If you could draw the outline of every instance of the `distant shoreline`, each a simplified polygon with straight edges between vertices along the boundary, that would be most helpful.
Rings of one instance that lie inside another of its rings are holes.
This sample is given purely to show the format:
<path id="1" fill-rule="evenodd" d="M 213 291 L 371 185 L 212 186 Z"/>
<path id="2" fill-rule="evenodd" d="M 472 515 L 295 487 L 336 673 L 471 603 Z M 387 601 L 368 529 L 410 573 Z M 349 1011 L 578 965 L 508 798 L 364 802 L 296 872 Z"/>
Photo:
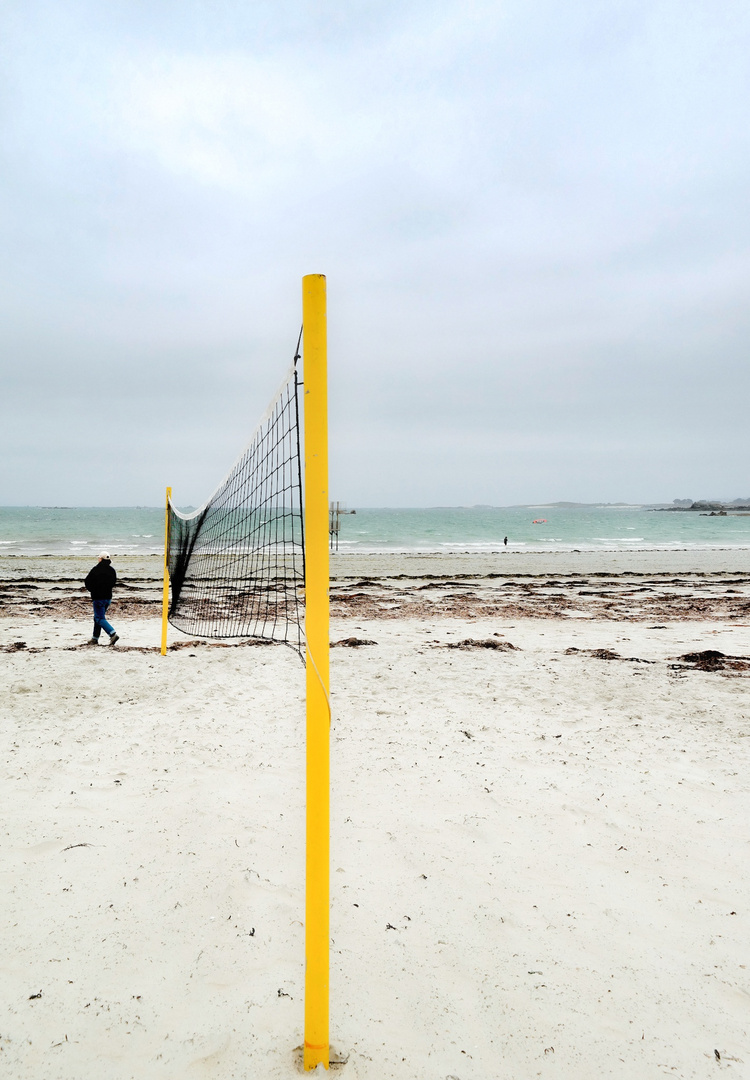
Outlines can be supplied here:
<path id="1" fill-rule="evenodd" d="M 708 516 L 750 516 L 750 502 L 743 500 L 738 500 L 730 503 L 726 503 L 702 501 L 694 502 L 689 505 L 679 505 L 652 507 L 646 508 L 656 512 L 695 512 Z"/>
<path id="2" fill-rule="evenodd" d="M 610 576 L 641 574 L 750 574 L 750 545 L 745 547 L 600 550 L 497 551 L 436 553 L 386 551 L 369 553 L 341 552 L 332 555 L 330 561 L 330 579 L 367 578 L 445 578 L 517 576 L 527 577 L 596 574 Z M 2 554 L 0 558 L 0 581 L 53 580 L 57 577 L 82 579 L 91 564 L 92 555 Z M 135 554 L 112 556 L 122 578 L 161 580 L 163 554 Z"/>

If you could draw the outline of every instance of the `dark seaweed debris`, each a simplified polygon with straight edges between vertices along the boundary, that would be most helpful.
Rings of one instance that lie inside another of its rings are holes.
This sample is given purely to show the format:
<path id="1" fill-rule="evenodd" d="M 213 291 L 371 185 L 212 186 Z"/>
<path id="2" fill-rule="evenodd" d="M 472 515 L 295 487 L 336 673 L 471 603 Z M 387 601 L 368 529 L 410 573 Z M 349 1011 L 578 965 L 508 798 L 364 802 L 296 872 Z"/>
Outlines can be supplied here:
<path id="1" fill-rule="evenodd" d="M 728 655 L 716 650 L 703 650 L 703 651 L 684 654 L 676 658 L 681 663 L 670 665 L 675 670 L 692 670 L 708 672 L 723 671 L 732 671 L 737 672 L 750 671 L 750 657 Z"/>
<path id="2" fill-rule="evenodd" d="M 333 641 L 330 643 L 331 647 L 356 647 L 376 645 L 378 643 L 372 640 L 354 637 L 350 637 L 337 641 Z"/>
<path id="3" fill-rule="evenodd" d="M 575 647 L 570 647 L 565 650 L 565 655 L 589 655 L 596 659 L 609 660 L 619 660 L 623 659 L 618 653 L 612 650 L 603 648 L 597 649 L 579 649 Z"/>
<path id="4" fill-rule="evenodd" d="M 580 649 L 571 647 L 565 650 L 565 655 L 586 655 L 597 659 L 606 660 L 619 660 L 629 662 L 652 664 L 657 662 L 636 657 L 622 657 L 616 652 L 612 650 L 604 648 L 596 649 Z"/>
<path id="5" fill-rule="evenodd" d="M 457 649 L 475 649 L 477 648 L 500 651 L 521 651 L 510 642 L 493 639 L 473 639 L 469 638 L 461 641 L 447 644 L 446 648 Z"/>

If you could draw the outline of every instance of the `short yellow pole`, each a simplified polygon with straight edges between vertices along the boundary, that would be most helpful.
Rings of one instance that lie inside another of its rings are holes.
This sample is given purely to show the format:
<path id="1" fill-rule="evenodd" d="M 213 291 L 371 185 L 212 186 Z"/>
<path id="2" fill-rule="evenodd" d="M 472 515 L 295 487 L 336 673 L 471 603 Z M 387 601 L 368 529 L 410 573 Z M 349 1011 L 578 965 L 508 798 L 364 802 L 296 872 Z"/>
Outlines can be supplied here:
<path id="1" fill-rule="evenodd" d="M 307 713 L 305 968 L 304 1070 L 313 1070 L 321 1063 L 329 1069 L 329 776 L 330 709 L 329 702 L 329 539 L 327 401 L 327 343 L 326 278 L 322 275 L 308 275 L 303 278 L 305 510 L 305 629 L 307 644 L 306 683 Z"/>
<path id="2" fill-rule="evenodd" d="M 161 647 L 161 655 L 166 655 L 167 648 L 168 611 L 169 603 L 169 580 L 168 563 L 169 541 L 169 505 L 171 497 L 171 487 L 166 487 L 165 533 L 164 559 L 163 580 L 163 601 Z"/>

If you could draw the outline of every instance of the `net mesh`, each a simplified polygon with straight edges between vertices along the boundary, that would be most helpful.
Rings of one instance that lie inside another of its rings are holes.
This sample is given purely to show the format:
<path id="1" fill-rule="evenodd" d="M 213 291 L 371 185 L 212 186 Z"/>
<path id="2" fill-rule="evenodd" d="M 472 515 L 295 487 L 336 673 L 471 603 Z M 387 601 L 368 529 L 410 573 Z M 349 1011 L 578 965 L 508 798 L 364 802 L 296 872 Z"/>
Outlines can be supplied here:
<path id="1" fill-rule="evenodd" d="M 252 637 L 284 642 L 303 655 L 304 558 L 298 381 L 296 370 L 293 366 L 258 426 L 250 443 L 234 463 L 228 475 L 207 502 L 192 514 L 184 515 L 168 503 L 168 566 L 171 588 L 169 622 L 181 631 L 200 637 Z"/>

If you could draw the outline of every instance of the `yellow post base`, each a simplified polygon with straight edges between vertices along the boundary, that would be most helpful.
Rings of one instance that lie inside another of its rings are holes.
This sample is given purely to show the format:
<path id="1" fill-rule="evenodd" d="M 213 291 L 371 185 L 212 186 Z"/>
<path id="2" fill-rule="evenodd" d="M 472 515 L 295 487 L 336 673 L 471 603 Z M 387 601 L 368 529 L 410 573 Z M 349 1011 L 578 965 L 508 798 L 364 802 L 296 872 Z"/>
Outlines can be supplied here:
<path id="1" fill-rule="evenodd" d="M 303 1066 L 306 1071 L 310 1071 L 316 1069 L 319 1064 L 323 1064 L 325 1069 L 329 1070 L 329 1046 L 312 1047 L 305 1044 L 303 1055 Z"/>

